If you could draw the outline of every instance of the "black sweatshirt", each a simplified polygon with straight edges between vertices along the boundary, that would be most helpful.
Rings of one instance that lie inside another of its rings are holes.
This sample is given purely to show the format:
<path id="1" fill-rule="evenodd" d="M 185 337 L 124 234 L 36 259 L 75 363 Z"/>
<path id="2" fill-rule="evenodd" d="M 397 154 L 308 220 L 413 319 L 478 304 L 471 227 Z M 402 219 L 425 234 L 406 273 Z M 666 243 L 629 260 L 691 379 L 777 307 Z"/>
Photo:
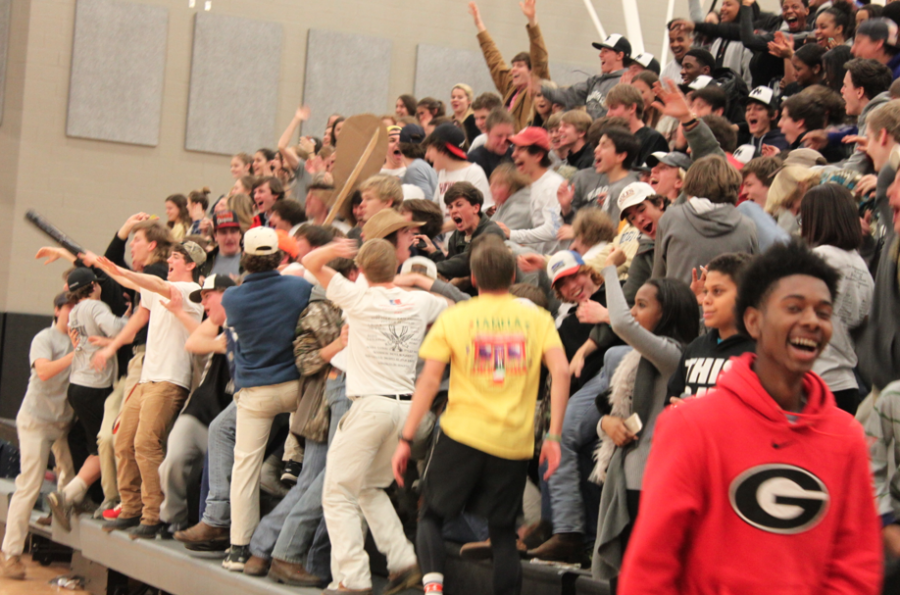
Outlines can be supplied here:
<path id="1" fill-rule="evenodd" d="M 697 338 L 684 349 L 677 371 L 669 378 L 667 395 L 671 397 L 702 396 L 715 385 L 719 374 L 730 367 L 729 358 L 748 352 L 755 351 L 756 345 L 752 339 L 740 334 L 735 335 L 723 341 L 719 341 L 719 333 L 716 328 Z"/>

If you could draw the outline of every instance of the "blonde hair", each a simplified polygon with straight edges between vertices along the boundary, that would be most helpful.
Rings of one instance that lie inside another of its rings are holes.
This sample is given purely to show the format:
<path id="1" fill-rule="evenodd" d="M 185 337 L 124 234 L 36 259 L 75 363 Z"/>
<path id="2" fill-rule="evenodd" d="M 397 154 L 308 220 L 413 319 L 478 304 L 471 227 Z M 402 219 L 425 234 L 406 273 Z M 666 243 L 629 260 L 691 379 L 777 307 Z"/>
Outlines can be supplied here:
<path id="1" fill-rule="evenodd" d="M 613 240 L 616 234 L 616 228 L 607 214 L 601 209 L 597 207 L 586 207 L 578 210 L 573 223 L 573 233 L 575 238 L 581 238 L 584 245 L 590 247 L 598 244 L 602 242 L 609 242 Z"/>
<path id="2" fill-rule="evenodd" d="M 240 193 L 234 194 L 227 198 L 228 209 L 234 211 L 238 218 L 242 233 L 245 233 L 252 225 L 255 207 L 253 200 L 247 194 Z"/>
<path id="3" fill-rule="evenodd" d="M 795 165 L 789 165 L 784 167 L 776 174 L 767 194 L 766 212 L 774 216 L 779 216 L 783 211 L 793 209 L 808 190 L 819 183 L 821 176 L 820 172 L 809 169 L 803 166 Z"/>
<path id="4" fill-rule="evenodd" d="M 458 83 L 451 88 L 451 93 L 453 89 L 459 89 L 463 91 L 467 96 L 468 100 L 470 104 L 474 101 L 474 92 L 472 88 L 468 85 L 464 83 Z"/>
<path id="5" fill-rule="evenodd" d="M 403 200 L 403 192 L 401 184 L 399 180 L 396 176 L 384 174 L 377 174 L 370 177 L 360 184 L 358 189 L 360 193 L 367 191 L 373 191 L 381 202 L 387 202 L 391 203 L 393 208 L 397 208 Z"/>
<path id="6" fill-rule="evenodd" d="M 356 256 L 356 262 L 369 283 L 387 283 L 392 281 L 396 274 L 397 266 L 396 249 L 391 243 L 383 239 L 373 239 L 365 242 Z"/>

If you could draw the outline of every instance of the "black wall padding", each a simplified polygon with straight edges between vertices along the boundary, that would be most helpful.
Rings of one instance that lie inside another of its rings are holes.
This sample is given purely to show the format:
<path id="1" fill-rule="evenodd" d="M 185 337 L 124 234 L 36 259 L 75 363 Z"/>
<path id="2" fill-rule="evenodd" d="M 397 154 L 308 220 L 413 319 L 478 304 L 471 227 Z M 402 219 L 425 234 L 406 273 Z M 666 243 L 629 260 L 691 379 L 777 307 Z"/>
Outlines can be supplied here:
<path id="1" fill-rule="evenodd" d="M 29 360 L 29 352 L 32 339 L 38 332 L 52 324 L 52 316 L 8 313 L 1 315 L 0 334 L 0 418 L 15 419 L 26 390 L 30 373 Z"/>

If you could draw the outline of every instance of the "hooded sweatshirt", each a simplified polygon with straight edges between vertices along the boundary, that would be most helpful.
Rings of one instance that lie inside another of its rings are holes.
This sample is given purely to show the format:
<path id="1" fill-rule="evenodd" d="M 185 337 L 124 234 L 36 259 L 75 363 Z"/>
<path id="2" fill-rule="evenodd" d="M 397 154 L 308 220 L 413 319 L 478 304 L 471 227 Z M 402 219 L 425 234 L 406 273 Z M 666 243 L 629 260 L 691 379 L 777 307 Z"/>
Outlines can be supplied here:
<path id="1" fill-rule="evenodd" d="M 845 593 L 860 595 L 881 593 L 883 555 L 879 521 L 875 506 L 863 428 L 848 414 L 836 408 L 832 394 L 818 376 L 809 372 L 804 379 L 805 406 L 793 423 L 762 386 L 751 367 L 756 355 L 747 353 L 734 361 L 730 370 L 719 377 L 718 388 L 705 398 L 692 400 L 662 413 L 657 421 L 653 447 L 646 469 L 639 515 L 625 557 L 618 593 L 622 595 L 646 594 L 813 595 Z"/>
<path id="2" fill-rule="evenodd" d="M 677 370 L 670 378 L 668 384 L 668 396 L 682 398 L 694 396 L 705 396 L 717 383 L 717 379 L 730 368 L 735 357 L 755 350 L 756 344 L 754 340 L 739 333 L 724 340 L 720 339 L 718 328 L 696 338 L 685 348 Z"/>
<path id="3" fill-rule="evenodd" d="M 704 198 L 693 198 L 683 204 L 670 206 L 659 220 L 654 258 L 653 278 L 676 278 L 690 284 L 692 271 L 696 267 L 704 266 L 713 258 L 723 253 L 738 252 L 753 254 L 759 253 L 755 223 L 743 215 L 731 204 L 715 204 Z"/>
<path id="4" fill-rule="evenodd" d="M 621 69 L 610 73 L 592 76 L 586 80 L 566 88 L 555 88 L 545 85 L 541 86 L 541 95 L 553 103 L 563 104 L 567 110 L 581 106 L 585 106 L 588 114 L 595 120 L 606 115 L 607 111 L 605 104 L 606 96 L 611 89 L 618 84 L 625 70 Z"/>

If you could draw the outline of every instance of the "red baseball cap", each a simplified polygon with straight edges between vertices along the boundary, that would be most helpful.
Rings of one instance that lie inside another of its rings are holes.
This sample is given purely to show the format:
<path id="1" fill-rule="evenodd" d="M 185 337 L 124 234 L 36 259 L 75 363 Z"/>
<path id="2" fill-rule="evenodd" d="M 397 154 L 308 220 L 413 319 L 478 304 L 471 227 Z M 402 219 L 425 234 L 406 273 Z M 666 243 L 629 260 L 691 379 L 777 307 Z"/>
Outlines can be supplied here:
<path id="1" fill-rule="evenodd" d="M 519 147 L 533 146 L 537 146 L 548 152 L 550 151 L 550 141 L 548 132 L 543 128 L 531 126 L 525 128 L 517 134 L 509 138 L 510 142 Z"/>

